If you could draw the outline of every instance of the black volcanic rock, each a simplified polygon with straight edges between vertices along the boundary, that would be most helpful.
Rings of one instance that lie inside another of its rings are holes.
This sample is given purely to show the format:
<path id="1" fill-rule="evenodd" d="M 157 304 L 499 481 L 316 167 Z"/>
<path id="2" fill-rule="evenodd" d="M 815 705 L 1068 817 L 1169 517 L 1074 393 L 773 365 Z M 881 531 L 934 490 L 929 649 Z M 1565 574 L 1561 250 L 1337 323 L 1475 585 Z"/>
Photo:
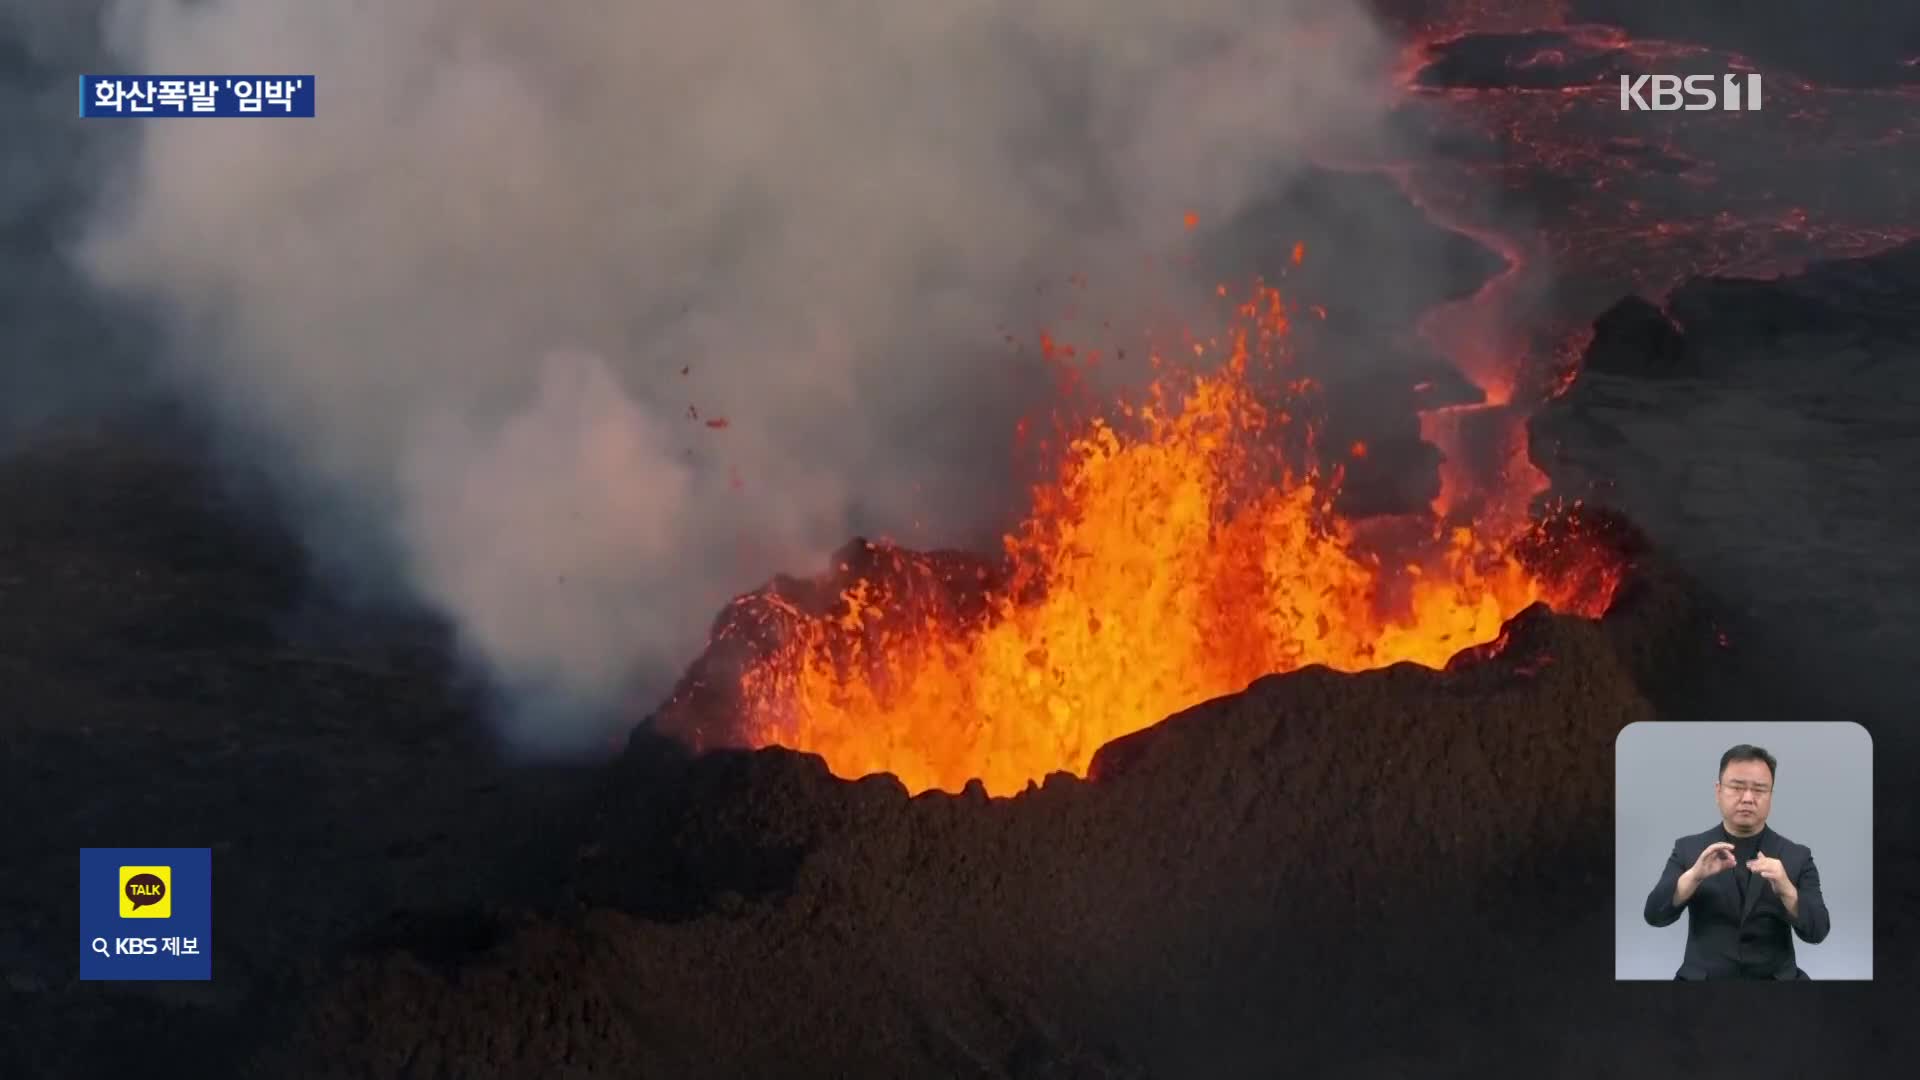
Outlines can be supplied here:
<path id="1" fill-rule="evenodd" d="M 1615 333 L 1597 327 L 1588 367 L 1569 391 L 1533 418 L 1531 443 L 1536 463 L 1553 478 L 1555 494 L 1617 509 L 1646 531 L 1655 547 L 1694 571 L 1731 606 L 1727 637 L 1753 668 L 1758 706 L 1768 713 L 1871 716 L 1906 711 L 1917 695 L 1890 672 L 1904 668 L 1920 645 L 1920 594 L 1904 583 L 1920 580 L 1919 456 L 1913 436 L 1920 399 L 1913 360 L 1920 354 L 1920 243 L 1866 258 L 1819 263 L 1777 280 L 1701 278 L 1686 282 L 1671 294 L 1667 308 L 1684 329 L 1687 380 L 1623 377 Z"/>
<path id="2" fill-rule="evenodd" d="M 1881 86 L 1920 81 L 1920 9 L 1905 0 L 1860 0 L 1842 5 L 1819 0 L 1701 0 L 1682 4 L 1664 0 L 1572 0 L 1569 21 L 1614 24 L 1637 38 L 1664 40 L 1743 52 L 1770 75 L 1782 68 L 1819 82 L 1845 86 Z"/>
<path id="3" fill-rule="evenodd" d="M 1388 962 L 1415 918 L 1455 927 L 1422 962 L 1462 963 L 1509 948 L 1472 916 L 1476 896 L 1497 889 L 1511 903 L 1555 902 L 1575 921 L 1605 927 L 1611 899 L 1551 870 L 1570 837 L 1604 835 L 1608 814 L 1605 762 L 1621 726 L 1654 715 L 1606 626 L 1532 610 L 1513 621 L 1503 648 L 1441 673 L 1407 665 L 1349 677 L 1318 668 L 1266 679 L 1105 747 L 1085 781 L 1058 775 L 1012 799 L 932 794 L 911 798 L 890 778 L 839 781 L 815 757 L 778 749 L 718 753 L 690 761 L 663 800 L 661 776 L 609 775 L 597 847 L 612 852 L 664 833 L 706 851 L 761 852 L 782 883 L 749 897 L 718 879 L 706 913 L 678 920 L 602 907 L 529 925 L 449 974 L 405 948 L 363 951 L 300 1009 L 291 1041 L 255 1062 L 264 1076 L 325 1054 L 355 1075 L 506 1076 L 564 1061 L 584 1075 L 781 1075 L 797 1061 L 816 1075 L 1142 1076 L 1244 1071 L 1260 1060 L 1358 1068 L 1379 1057 L 1377 1046 L 1330 1046 L 1314 1036 L 1357 1004 L 1342 991 L 1298 972 Z M 1373 1019 L 1391 1024 L 1417 1010 L 1437 1023 L 1457 1010 L 1414 971 L 1366 995 Z M 1706 647 L 1685 619 L 1655 627 L 1646 608 L 1621 615 L 1680 652 Z M 1607 937 L 1599 929 L 1562 943 L 1564 961 L 1604 969 Z M 651 752 L 638 744 L 629 764 L 650 769 Z"/>
<path id="4" fill-rule="evenodd" d="M 1738 278 L 1693 278 L 1674 290 L 1668 300 L 1668 312 L 1687 334 L 1746 344 L 1775 341 L 1799 334 L 1828 338 L 1867 337 L 1886 344 L 1920 341 L 1920 299 L 1915 296 L 1915 283 L 1920 281 L 1920 242 L 1912 242 L 1868 258 L 1818 261 L 1807 266 L 1801 273 L 1774 280 Z"/>
<path id="5" fill-rule="evenodd" d="M 1536 30 L 1517 33 L 1481 33 L 1467 34 L 1433 46 L 1431 61 L 1418 73 L 1417 82 L 1426 87 L 1543 89 L 1586 86 L 1621 73 L 1619 51 L 1559 30 Z"/>
<path id="6" fill-rule="evenodd" d="M 1685 337 L 1660 308 L 1640 296 L 1629 296 L 1610 308 L 1595 321 L 1593 336 L 1581 364 L 1581 371 L 1645 377 L 1667 377 L 1685 374 Z"/>

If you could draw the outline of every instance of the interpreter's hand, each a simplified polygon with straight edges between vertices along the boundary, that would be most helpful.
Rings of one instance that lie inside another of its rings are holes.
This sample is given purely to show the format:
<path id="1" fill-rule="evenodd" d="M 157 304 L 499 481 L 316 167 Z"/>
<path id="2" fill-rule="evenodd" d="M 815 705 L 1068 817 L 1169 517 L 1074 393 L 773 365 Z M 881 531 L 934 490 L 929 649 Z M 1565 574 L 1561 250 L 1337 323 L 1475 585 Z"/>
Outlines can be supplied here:
<path id="1" fill-rule="evenodd" d="M 1746 866 L 1749 871 L 1765 879 L 1776 894 L 1783 898 L 1795 895 L 1796 891 L 1795 887 L 1788 877 L 1782 862 L 1776 858 L 1769 857 L 1763 852 L 1755 858 L 1747 862 Z"/>
<path id="2" fill-rule="evenodd" d="M 1691 869 L 1691 873 L 1697 881 L 1702 881 L 1726 870 L 1733 868 L 1737 864 L 1732 843 L 1722 841 L 1707 846 L 1699 856 Z"/>

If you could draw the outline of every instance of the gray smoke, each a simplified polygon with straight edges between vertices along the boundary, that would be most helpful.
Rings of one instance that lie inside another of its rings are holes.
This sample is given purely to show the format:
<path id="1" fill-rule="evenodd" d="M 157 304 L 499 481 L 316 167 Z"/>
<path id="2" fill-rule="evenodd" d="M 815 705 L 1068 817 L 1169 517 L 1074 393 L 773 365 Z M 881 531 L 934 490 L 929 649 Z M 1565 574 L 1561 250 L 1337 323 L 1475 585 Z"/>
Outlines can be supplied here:
<path id="1" fill-rule="evenodd" d="M 271 448 L 320 545 L 351 535 L 365 576 L 390 573 L 450 617 L 490 678 L 525 699 L 593 705 L 664 687 L 694 654 L 724 601 L 778 570 L 809 570 L 856 530 L 939 544 L 971 541 L 1009 509 L 1004 454 L 1014 418 L 1037 405 L 1042 387 L 1002 342 L 1057 312 L 1061 299 L 1034 287 L 1079 271 L 1091 278 L 1080 316 L 1129 322 L 1150 292 L 1142 256 L 1177 248 L 1186 211 L 1220 222 L 1327 144 L 1382 137 L 1384 40 L 1358 6 L 1336 0 L 980 0 L 924 5 L 854 0 L 576 3 L 547 8 L 501 0 L 409 0 L 387 4 L 138 0 L 109 7 L 109 42 L 127 71 L 316 73 L 318 119 L 301 123 L 159 122 L 141 125 L 129 170 L 100 202 L 78 258 L 93 280 L 167 313 L 171 372 L 257 453 Z M 582 712 L 518 709 L 509 732 L 522 746 L 560 750 L 599 737 Z"/>

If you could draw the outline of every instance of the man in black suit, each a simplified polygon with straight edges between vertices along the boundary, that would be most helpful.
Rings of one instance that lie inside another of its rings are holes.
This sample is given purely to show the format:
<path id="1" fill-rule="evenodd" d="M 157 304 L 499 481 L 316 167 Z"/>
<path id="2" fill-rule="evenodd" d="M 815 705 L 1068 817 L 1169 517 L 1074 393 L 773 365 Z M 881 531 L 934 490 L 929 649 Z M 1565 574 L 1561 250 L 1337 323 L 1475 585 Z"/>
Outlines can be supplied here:
<path id="1" fill-rule="evenodd" d="M 1723 754 L 1715 789 L 1722 822 L 1712 829 L 1677 840 L 1660 879 L 1646 899 L 1645 918 L 1650 925 L 1661 928 L 1677 922 L 1683 910 L 1689 915 L 1687 944 L 1677 980 L 1732 979 L 1787 980 L 1808 978 L 1797 966 L 1793 934 L 1809 944 L 1819 944 L 1831 929 L 1811 851 L 1767 827 L 1775 776 L 1776 760 L 1764 749 L 1742 743 Z"/>

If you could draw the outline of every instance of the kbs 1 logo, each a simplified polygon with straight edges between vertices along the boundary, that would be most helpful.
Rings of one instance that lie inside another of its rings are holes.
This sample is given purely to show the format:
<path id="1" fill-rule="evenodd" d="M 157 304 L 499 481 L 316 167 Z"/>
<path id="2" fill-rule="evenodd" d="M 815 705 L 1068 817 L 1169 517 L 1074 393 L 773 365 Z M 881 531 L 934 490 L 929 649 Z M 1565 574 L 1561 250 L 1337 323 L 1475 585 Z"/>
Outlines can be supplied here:
<path id="1" fill-rule="evenodd" d="M 1676 76 L 1672 75 L 1620 76 L 1620 106 L 1622 111 L 1761 111 L 1761 76 L 1757 73 L 1742 74 Z"/>

